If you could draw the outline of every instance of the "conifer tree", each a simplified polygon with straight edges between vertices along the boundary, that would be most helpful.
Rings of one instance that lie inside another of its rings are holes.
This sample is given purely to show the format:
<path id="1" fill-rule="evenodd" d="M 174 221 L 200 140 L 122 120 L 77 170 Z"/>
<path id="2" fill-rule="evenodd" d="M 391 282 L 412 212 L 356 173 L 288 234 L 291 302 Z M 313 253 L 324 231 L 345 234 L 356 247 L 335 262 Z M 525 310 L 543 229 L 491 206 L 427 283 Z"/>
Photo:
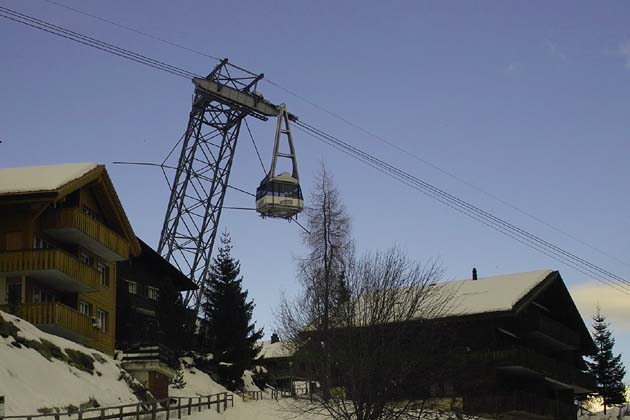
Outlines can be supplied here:
<path id="1" fill-rule="evenodd" d="M 202 307 L 206 323 L 204 335 L 205 346 L 214 356 L 214 361 L 225 367 L 221 373 L 228 386 L 236 388 L 240 384 L 243 370 L 250 368 L 259 351 L 255 343 L 263 337 L 263 329 L 257 329 L 252 321 L 252 314 L 254 307 L 253 301 L 248 301 L 248 292 L 242 289 L 242 277 L 240 277 L 240 262 L 231 256 L 232 247 L 229 235 L 225 232 L 221 238 L 221 245 L 210 269 L 207 287 L 204 293 L 204 300 Z"/>
<path id="2" fill-rule="evenodd" d="M 587 362 L 589 370 L 596 380 L 598 394 L 603 398 L 604 414 L 606 414 L 607 407 L 625 403 L 625 388 L 623 381 L 625 374 L 625 369 L 621 361 L 621 354 L 614 356 L 613 349 L 615 341 L 609 329 L 610 324 L 608 324 L 598 305 L 596 314 L 593 317 L 594 338 L 597 348 L 596 354 L 592 357 L 592 361 Z"/>

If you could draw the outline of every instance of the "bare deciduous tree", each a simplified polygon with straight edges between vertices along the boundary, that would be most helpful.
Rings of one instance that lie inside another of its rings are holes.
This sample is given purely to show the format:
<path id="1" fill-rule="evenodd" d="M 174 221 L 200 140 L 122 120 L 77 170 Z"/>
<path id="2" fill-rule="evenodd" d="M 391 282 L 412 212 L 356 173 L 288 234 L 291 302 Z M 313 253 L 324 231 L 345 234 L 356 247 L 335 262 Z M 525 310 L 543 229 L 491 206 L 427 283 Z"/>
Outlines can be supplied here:
<path id="1" fill-rule="evenodd" d="M 306 378 L 319 381 L 322 389 L 321 395 L 316 397 L 314 405 L 298 405 L 303 409 L 327 412 L 334 419 L 359 420 L 394 420 L 406 418 L 423 418 L 432 385 L 444 382 L 454 365 L 450 359 L 451 336 L 439 320 L 449 313 L 453 291 L 438 284 L 443 271 L 435 261 L 425 264 L 414 262 L 397 248 L 356 259 L 350 235 L 349 221 L 330 178 L 324 170 L 318 181 L 308 221 L 310 233 L 305 239 L 310 251 L 309 255 L 298 263 L 302 289 L 296 299 L 284 299 L 277 317 L 284 337 L 296 351 L 296 371 Z"/>

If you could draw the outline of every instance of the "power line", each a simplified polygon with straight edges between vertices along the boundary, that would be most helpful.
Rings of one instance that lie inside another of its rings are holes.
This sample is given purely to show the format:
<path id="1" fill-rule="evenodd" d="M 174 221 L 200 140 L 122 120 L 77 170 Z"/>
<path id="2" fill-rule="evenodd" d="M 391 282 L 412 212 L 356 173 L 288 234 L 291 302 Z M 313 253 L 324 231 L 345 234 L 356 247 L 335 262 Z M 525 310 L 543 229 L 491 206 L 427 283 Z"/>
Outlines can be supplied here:
<path id="1" fill-rule="evenodd" d="M 296 125 L 306 133 L 369 165 L 383 173 L 396 179 L 442 203 L 514 239 L 583 273 L 594 277 L 598 280 L 628 294 L 625 289 L 630 285 L 628 281 L 596 265 L 536 236 L 525 230 L 520 228 L 442 190 L 349 144 L 338 138 L 333 136 L 302 121 L 297 121 Z M 598 277 L 605 277 L 605 280 Z"/>
<path id="2" fill-rule="evenodd" d="M 208 54 L 165 39 L 123 24 L 98 16 L 77 8 L 72 7 L 62 3 L 51 0 L 42 0 L 44 1 L 57 6 L 101 21 L 112 25 L 158 41 L 171 46 L 208 58 L 218 61 L 221 59 L 219 58 Z"/>
<path id="3" fill-rule="evenodd" d="M 263 81 L 308 104 L 321 111 L 370 136 L 428 166 L 499 202 L 563 235 L 620 264 L 630 267 L 630 264 L 611 254 L 556 226 L 484 189 L 414 153 L 359 125 L 335 112 L 330 110 L 287 88 L 265 77 Z M 220 59 L 197 49 L 191 48 L 145 32 L 140 30 L 64 4 L 53 0 L 42 0 L 49 3 L 101 21 L 112 25 L 158 41 L 171 46 L 208 58 L 220 61 Z"/>
<path id="4" fill-rule="evenodd" d="M 464 201 L 374 157 L 314 127 L 298 121 L 299 126 L 310 134 L 328 140 L 328 144 L 335 145 L 351 155 L 381 170 L 389 171 L 389 175 L 421 189 L 421 191 L 485 224 L 491 223 L 492 227 L 515 239 L 513 235 L 526 239 L 529 246 L 541 251 L 541 247 L 554 254 L 556 259 L 565 258 L 561 262 L 567 263 L 567 259 L 580 266 L 584 270 L 588 270 L 590 274 L 601 273 L 619 283 L 630 284 L 622 278 L 556 246 Z M 181 77 L 190 78 L 198 76 L 188 71 L 145 56 L 87 36 L 4 7 L 0 7 L 0 16 L 101 50 Z M 363 130 L 360 126 L 354 125 Z"/>
<path id="5" fill-rule="evenodd" d="M 245 124 L 251 140 L 256 153 L 259 161 L 263 170 L 264 175 L 268 174 L 267 173 L 262 159 L 258 148 L 252 133 L 246 119 L 244 119 Z"/>
<path id="6" fill-rule="evenodd" d="M 58 36 L 129 60 L 141 64 L 169 73 L 173 75 L 189 79 L 196 77 L 203 77 L 194 73 L 166 63 L 99 40 L 68 29 L 5 7 L 0 6 L 0 16 L 15 22 Z"/>

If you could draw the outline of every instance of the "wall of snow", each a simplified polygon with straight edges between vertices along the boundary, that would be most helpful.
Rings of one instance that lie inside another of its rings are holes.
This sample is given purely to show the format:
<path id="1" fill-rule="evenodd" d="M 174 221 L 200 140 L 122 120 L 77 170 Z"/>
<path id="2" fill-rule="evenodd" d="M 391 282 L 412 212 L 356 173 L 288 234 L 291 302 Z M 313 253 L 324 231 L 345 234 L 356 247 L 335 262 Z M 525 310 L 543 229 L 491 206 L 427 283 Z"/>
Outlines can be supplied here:
<path id="1" fill-rule="evenodd" d="M 64 351 L 68 349 L 82 352 L 95 358 L 93 375 L 54 358 L 49 361 L 36 350 L 22 346 L 18 348 L 13 337 L 0 337 L 0 394 L 5 396 L 5 415 L 37 414 L 40 408 L 58 408 L 62 410 L 70 404 L 77 406 L 93 398 L 102 406 L 111 406 L 138 402 L 132 391 L 124 380 L 119 379 L 122 371 L 117 361 L 108 355 L 56 336 L 45 333 L 26 321 L 0 311 L 0 317 L 6 322 L 13 324 L 18 330 L 17 335 L 25 339 L 37 341 L 46 340 L 54 344 Z"/>

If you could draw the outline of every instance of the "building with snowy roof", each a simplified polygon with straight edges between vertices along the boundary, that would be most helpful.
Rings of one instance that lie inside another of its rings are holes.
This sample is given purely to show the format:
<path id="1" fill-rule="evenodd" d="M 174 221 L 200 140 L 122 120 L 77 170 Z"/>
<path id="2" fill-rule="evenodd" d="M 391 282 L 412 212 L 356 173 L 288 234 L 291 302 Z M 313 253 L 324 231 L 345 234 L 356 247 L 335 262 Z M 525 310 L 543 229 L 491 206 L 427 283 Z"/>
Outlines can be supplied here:
<path id="1" fill-rule="evenodd" d="M 116 315 L 116 263 L 140 252 L 139 244 L 104 165 L 92 163 L 77 163 L 0 169 L 0 305 L 3 311 L 14 313 L 46 331 L 90 346 L 110 354 L 114 354 Z"/>
<path id="2" fill-rule="evenodd" d="M 552 270 L 542 270 L 481 278 L 477 278 L 476 269 L 470 279 L 435 284 L 438 293 L 448 297 L 447 308 L 437 315 L 405 321 L 409 324 L 405 329 L 407 348 L 399 352 L 399 357 L 426 358 L 428 365 L 422 362 L 408 364 L 418 370 L 399 380 L 396 386 L 401 390 L 401 398 L 455 402 L 465 413 L 488 418 L 531 419 L 576 419 L 577 408 L 575 402 L 595 391 L 594 378 L 588 374 L 583 357 L 594 353 L 596 348 L 589 332 L 559 272 Z M 333 330 L 332 341 L 357 334 L 364 338 L 370 336 L 360 329 L 373 328 L 384 332 L 372 335 L 375 340 L 387 340 L 388 322 L 367 326 L 355 321 L 352 327 Z M 334 387 L 343 387 L 343 366 L 333 371 Z M 390 328 L 395 335 L 402 330 L 392 323 Z M 309 372 L 318 380 L 316 367 Z M 360 313 L 357 319 L 370 319 Z M 354 304 L 361 307 L 361 296 Z M 348 353 L 351 349 L 343 347 L 340 351 Z M 400 290 L 401 300 L 405 295 L 405 290 Z"/>

